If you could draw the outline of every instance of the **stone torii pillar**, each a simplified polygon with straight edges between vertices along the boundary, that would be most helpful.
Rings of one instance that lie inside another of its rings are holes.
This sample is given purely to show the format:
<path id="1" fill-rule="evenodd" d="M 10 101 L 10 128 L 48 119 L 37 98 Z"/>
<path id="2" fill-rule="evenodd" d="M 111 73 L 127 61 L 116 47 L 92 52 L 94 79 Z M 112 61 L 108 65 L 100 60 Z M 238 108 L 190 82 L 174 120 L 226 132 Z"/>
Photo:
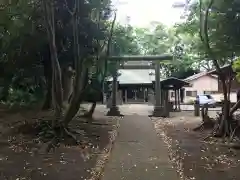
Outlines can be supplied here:
<path id="1" fill-rule="evenodd" d="M 121 114 L 117 105 L 117 100 L 118 84 L 118 68 L 116 68 L 115 72 L 114 70 L 112 85 L 112 94 L 111 105 L 110 109 L 107 113 L 107 116 L 122 116 L 122 114 Z"/>
<path id="2" fill-rule="evenodd" d="M 160 74 L 160 63 L 158 60 L 155 64 L 155 101 L 154 110 L 152 116 L 157 117 L 161 117 L 163 114 L 163 110 L 161 104 L 162 101 L 161 96 L 161 91 Z"/>

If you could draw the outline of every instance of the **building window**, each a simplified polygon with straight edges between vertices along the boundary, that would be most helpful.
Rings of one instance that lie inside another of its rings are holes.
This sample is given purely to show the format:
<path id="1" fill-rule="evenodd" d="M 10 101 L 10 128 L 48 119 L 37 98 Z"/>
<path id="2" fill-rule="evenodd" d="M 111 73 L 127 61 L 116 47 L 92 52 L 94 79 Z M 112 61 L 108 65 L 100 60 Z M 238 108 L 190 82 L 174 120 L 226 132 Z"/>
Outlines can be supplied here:
<path id="1" fill-rule="evenodd" d="M 171 92 L 171 96 L 172 98 L 175 97 L 175 92 Z"/>
<path id="2" fill-rule="evenodd" d="M 204 91 L 204 94 L 214 94 L 218 93 L 218 91 Z"/>
<path id="3" fill-rule="evenodd" d="M 186 91 L 186 96 L 195 97 L 197 96 L 197 91 Z"/>

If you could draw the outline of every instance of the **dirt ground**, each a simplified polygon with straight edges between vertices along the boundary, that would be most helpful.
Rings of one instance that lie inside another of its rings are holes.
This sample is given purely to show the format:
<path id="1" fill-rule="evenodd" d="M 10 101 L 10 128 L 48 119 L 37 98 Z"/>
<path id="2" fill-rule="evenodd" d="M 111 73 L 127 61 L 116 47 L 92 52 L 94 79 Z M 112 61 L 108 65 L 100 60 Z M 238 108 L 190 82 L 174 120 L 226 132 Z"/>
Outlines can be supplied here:
<path id="1" fill-rule="evenodd" d="M 89 179 L 93 176 L 93 172 L 97 161 L 102 154 L 108 152 L 107 148 L 110 142 L 111 135 L 116 128 L 118 121 L 111 118 L 104 117 L 104 113 L 96 112 L 94 120 L 91 124 L 81 122 L 84 120 L 77 118 L 72 122 L 71 127 L 77 129 L 82 132 L 81 142 L 81 146 L 64 146 L 62 145 L 53 152 L 48 153 L 48 154 L 43 151 L 45 145 L 40 145 L 32 139 L 37 138 L 32 134 L 26 133 L 16 133 L 15 128 L 26 121 L 35 121 L 35 119 L 43 119 L 51 116 L 50 112 L 39 113 L 36 111 L 25 111 L 21 113 L 11 113 L 0 109 L 0 180 L 72 180 Z"/>
<path id="2" fill-rule="evenodd" d="M 171 159 L 180 176 L 184 179 L 191 180 L 235 180 L 240 179 L 240 150 L 235 150 L 230 148 L 223 143 L 218 139 L 211 139 L 207 141 L 203 141 L 204 137 L 207 137 L 210 132 L 209 131 L 195 132 L 191 130 L 198 126 L 201 122 L 200 118 L 193 117 L 191 112 L 183 112 L 181 113 L 177 113 L 172 115 L 173 117 L 166 119 L 153 119 L 154 124 L 157 132 L 165 141 L 168 146 Z"/>

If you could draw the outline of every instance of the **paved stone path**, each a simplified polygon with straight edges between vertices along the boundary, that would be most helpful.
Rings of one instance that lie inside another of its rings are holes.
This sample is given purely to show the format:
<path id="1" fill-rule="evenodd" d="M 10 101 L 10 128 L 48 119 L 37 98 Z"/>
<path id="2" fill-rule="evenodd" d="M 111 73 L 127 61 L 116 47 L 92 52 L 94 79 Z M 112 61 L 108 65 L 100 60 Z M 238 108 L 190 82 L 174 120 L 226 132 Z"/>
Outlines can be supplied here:
<path id="1" fill-rule="evenodd" d="M 146 116 L 151 114 L 154 108 L 153 105 L 149 104 L 122 104 L 124 105 L 120 105 L 119 108 L 122 114 L 127 115 L 137 114 L 140 115 L 146 115 Z M 190 112 L 194 110 L 194 107 L 191 105 L 181 105 L 181 109 L 184 111 L 188 111 Z M 219 107 L 215 108 L 210 108 L 209 111 L 210 116 L 215 116 L 216 114 L 216 112 L 220 111 L 221 108 Z M 101 105 L 103 104 L 97 106 L 97 108 L 98 111 L 104 111 L 104 113 L 107 113 L 108 109 L 106 109 L 106 105 Z"/>
<path id="2" fill-rule="evenodd" d="M 103 174 L 102 180 L 164 180 L 177 180 L 178 178 L 176 171 L 172 169 L 171 164 L 168 157 L 168 151 L 166 146 L 164 142 L 157 135 L 155 131 L 152 123 L 150 119 L 145 115 L 136 115 L 126 115 L 120 122 L 119 134 L 115 142 L 109 161 L 106 166 Z M 127 111 L 132 111 L 131 108 Z M 136 109 L 133 110 L 136 112 Z"/>
<path id="3" fill-rule="evenodd" d="M 123 104 L 125 105 L 120 105 L 119 108 L 120 112 L 124 115 L 139 115 L 147 117 L 148 115 L 152 114 L 152 112 L 154 108 L 152 105 L 144 104 Z M 108 109 L 106 109 L 106 105 L 105 105 L 99 104 L 101 105 L 97 105 L 96 110 L 97 111 L 102 112 L 107 115 Z M 209 114 L 211 117 L 216 116 L 216 112 L 218 111 L 209 111 Z M 192 111 L 188 111 L 182 111 L 193 115 L 195 113 Z M 86 108 L 90 108 L 90 106 L 88 107 L 88 105 L 85 105 L 85 109 Z"/>

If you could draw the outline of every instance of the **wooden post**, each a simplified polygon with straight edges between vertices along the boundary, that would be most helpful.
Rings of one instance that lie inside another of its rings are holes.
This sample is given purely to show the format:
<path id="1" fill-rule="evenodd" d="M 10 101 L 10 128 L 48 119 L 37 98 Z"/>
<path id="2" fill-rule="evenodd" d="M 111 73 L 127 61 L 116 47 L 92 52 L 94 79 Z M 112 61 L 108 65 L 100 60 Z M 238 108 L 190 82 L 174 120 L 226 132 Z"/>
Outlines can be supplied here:
<path id="1" fill-rule="evenodd" d="M 177 108 L 177 93 L 175 88 L 174 91 L 174 97 L 175 95 L 174 100 L 174 109 L 176 112 Z"/>
<path id="2" fill-rule="evenodd" d="M 169 105 L 169 94 L 167 88 L 164 92 L 164 101 L 165 99 L 164 104 L 164 115 L 165 117 L 169 117 L 170 113 L 168 112 L 170 112 Z"/>
<path id="3" fill-rule="evenodd" d="M 178 98 L 178 111 L 181 111 L 180 102 L 180 89 L 177 90 Z"/>
<path id="4" fill-rule="evenodd" d="M 200 107 L 199 100 L 195 100 L 194 107 L 194 116 L 200 116 Z"/>
<path id="5" fill-rule="evenodd" d="M 103 104 L 106 104 L 107 102 L 107 100 L 106 93 L 103 93 Z"/>
<path id="6" fill-rule="evenodd" d="M 137 91 L 138 90 L 134 89 L 134 98 L 135 102 L 137 99 L 136 93 Z"/>
<path id="7" fill-rule="evenodd" d="M 149 90 L 150 89 L 146 88 L 146 102 L 149 102 Z"/>
<path id="8" fill-rule="evenodd" d="M 160 102 L 161 107 L 165 106 L 164 105 L 164 99 L 165 101 L 164 94 L 164 90 L 162 88 L 161 92 L 160 97 L 161 95 Z"/>
<path id="9" fill-rule="evenodd" d="M 143 92 L 143 101 L 146 102 L 145 99 L 146 101 L 146 89 L 144 87 Z"/>
<path id="10" fill-rule="evenodd" d="M 125 89 L 125 103 L 127 103 L 127 96 L 128 98 L 127 93 L 127 89 Z"/>

